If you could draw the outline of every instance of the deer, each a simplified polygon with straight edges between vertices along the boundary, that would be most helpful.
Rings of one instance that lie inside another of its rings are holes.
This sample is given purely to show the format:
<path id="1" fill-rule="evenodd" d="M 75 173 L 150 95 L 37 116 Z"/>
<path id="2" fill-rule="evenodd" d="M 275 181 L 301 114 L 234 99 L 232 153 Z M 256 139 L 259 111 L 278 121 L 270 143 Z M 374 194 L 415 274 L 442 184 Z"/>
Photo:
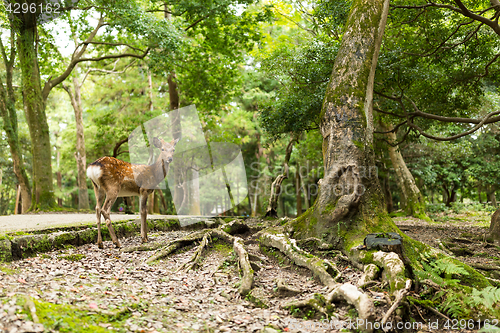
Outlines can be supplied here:
<path id="1" fill-rule="evenodd" d="M 98 234 L 97 244 L 100 249 L 104 248 L 101 233 L 101 215 L 103 216 L 113 242 L 117 248 L 122 247 L 115 233 L 110 217 L 111 208 L 118 197 L 140 196 L 141 232 L 142 243 L 148 242 L 147 231 L 147 201 L 148 195 L 152 193 L 156 187 L 167 175 L 169 170 L 169 166 L 173 159 L 173 155 L 176 145 L 181 138 L 174 139 L 170 142 L 154 137 L 152 141 L 153 146 L 161 150 L 156 162 L 150 165 L 144 164 L 133 164 L 108 156 L 101 157 L 89 165 L 87 169 L 87 177 L 91 179 L 93 186 L 96 199 L 96 211 Z M 105 194 L 106 196 L 105 200 L 101 208 L 101 201 Z"/>

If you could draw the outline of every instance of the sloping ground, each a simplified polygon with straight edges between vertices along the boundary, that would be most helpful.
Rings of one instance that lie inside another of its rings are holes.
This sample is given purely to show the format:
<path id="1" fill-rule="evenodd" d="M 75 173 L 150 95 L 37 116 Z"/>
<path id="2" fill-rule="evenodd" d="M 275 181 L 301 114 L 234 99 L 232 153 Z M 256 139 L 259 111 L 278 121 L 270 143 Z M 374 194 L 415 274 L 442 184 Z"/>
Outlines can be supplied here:
<path id="1" fill-rule="evenodd" d="M 481 271 L 492 278 L 500 280 L 500 247 L 494 245 L 485 241 L 489 226 L 485 226 L 484 219 L 477 220 L 476 216 L 469 220 L 464 220 L 464 214 L 460 215 L 456 214 L 455 222 L 436 223 L 430 224 L 422 220 L 407 218 L 395 218 L 397 226 L 410 237 L 435 247 L 455 256 L 459 260 Z"/>
<path id="2" fill-rule="evenodd" d="M 289 311 L 283 309 L 283 305 L 293 300 L 306 299 L 316 292 L 325 291 L 323 286 L 313 279 L 310 272 L 290 264 L 288 260 L 272 249 L 262 252 L 253 239 L 246 239 L 246 247 L 253 258 L 257 258 L 255 268 L 256 299 L 241 299 L 238 289 L 240 279 L 236 259 L 230 246 L 216 241 L 207 253 L 199 268 L 188 272 L 177 272 L 178 268 L 191 257 L 195 249 L 191 247 L 153 265 L 144 264 L 154 251 L 124 253 L 114 248 L 111 242 L 105 242 L 105 250 L 99 250 L 95 244 L 71 246 L 0 266 L 0 332 L 40 332 L 44 330 L 66 332 L 103 332 L 112 330 L 122 332 L 264 332 L 266 326 L 279 331 L 296 332 L 338 332 L 341 325 L 346 326 L 356 321 L 356 312 L 344 303 L 336 304 L 338 317 L 321 327 L 315 313 L 305 313 L 297 309 L 293 311 L 299 318 L 292 317 Z M 437 238 L 446 243 L 446 237 L 464 238 L 466 232 L 478 236 L 486 230 L 474 226 L 464 227 L 456 225 L 431 225 L 417 220 L 399 219 L 397 224 L 411 236 L 434 246 Z M 324 251 L 323 255 L 333 260 L 342 273 L 342 281 L 356 283 L 362 273 L 333 251 Z M 465 246 L 487 253 L 478 256 L 468 255 L 459 258 L 485 264 L 497 260 L 500 255 L 497 248 L 488 246 L 478 240 Z M 190 233 L 186 230 L 152 233 L 152 242 L 166 242 Z M 371 293 L 377 305 L 378 321 L 388 309 L 390 300 L 381 293 Z M 395 330 L 399 332 L 447 332 L 417 323 L 405 322 L 401 322 L 412 328 Z M 289 287 L 299 291 L 298 295 L 278 293 L 277 284 L 280 279 L 286 281 Z M 435 320 L 431 313 L 421 310 L 420 314 L 412 308 L 412 317 L 418 319 L 421 314 L 427 319 Z M 139 244 L 139 236 L 123 239 L 123 247 Z M 472 332 L 476 330 L 461 329 L 455 332 Z"/>

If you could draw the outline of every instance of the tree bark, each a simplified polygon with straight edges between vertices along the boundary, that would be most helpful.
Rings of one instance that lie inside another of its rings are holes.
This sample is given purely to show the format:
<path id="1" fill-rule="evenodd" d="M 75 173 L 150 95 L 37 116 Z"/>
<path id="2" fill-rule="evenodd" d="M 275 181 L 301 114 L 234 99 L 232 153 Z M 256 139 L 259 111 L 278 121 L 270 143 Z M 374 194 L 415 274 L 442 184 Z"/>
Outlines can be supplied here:
<path id="1" fill-rule="evenodd" d="M 496 190 L 495 186 L 491 185 L 487 186 L 487 201 L 490 202 L 493 207 L 497 208 L 498 206 L 495 193 L 496 191 Z"/>
<path id="2" fill-rule="evenodd" d="M 382 186 L 384 192 L 386 203 L 386 208 L 389 213 L 393 211 L 394 209 L 394 205 L 392 195 L 390 188 L 389 179 L 387 176 L 386 178 L 384 178 Z"/>
<path id="3" fill-rule="evenodd" d="M 292 224 L 295 238 L 317 237 L 349 253 L 349 244 L 362 241 L 366 232 L 372 228 L 383 228 L 387 231 L 397 229 L 387 213 L 383 194 L 378 179 L 374 160 L 373 141 L 373 115 L 372 111 L 374 75 L 389 8 L 389 0 L 378 0 L 372 1 L 354 0 L 352 4 L 342 42 L 334 64 L 331 78 L 327 90 L 321 113 L 320 129 L 323 137 L 323 156 L 325 175 L 319 182 L 320 187 L 316 201 L 309 211 Z"/>
<path id="4" fill-rule="evenodd" d="M 60 191 L 62 192 L 62 175 L 60 171 L 57 171 L 57 185 Z M 62 197 L 58 197 L 57 199 L 57 203 L 59 207 L 62 207 L 63 205 L 63 201 Z"/>
<path id="5" fill-rule="evenodd" d="M 170 109 L 173 115 L 171 123 L 172 129 L 172 134 L 174 139 L 180 138 L 182 135 L 182 130 L 180 124 L 180 116 L 178 111 L 180 100 L 176 81 L 175 80 L 175 73 L 173 72 L 168 75 L 167 79 L 169 92 L 170 105 Z M 174 178 L 175 184 L 173 198 L 174 205 L 177 209 L 182 206 L 182 202 L 184 197 L 183 188 L 179 186 L 182 182 L 182 170 L 180 165 L 173 165 Z"/>
<path id="6" fill-rule="evenodd" d="M 424 199 L 417 185 L 413 176 L 407 167 L 398 146 L 394 146 L 388 145 L 389 154 L 396 174 L 396 179 L 401 195 L 401 209 L 409 216 L 430 220 L 425 211 L 425 204 Z M 392 132 L 385 134 L 391 144 L 395 144 L 397 141 L 396 133 Z M 389 126 L 382 124 L 383 131 L 389 131 Z"/>
<path id="7" fill-rule="evenodd" d="M 302 202 L 301 191 L 302 193 L 301 187 L 301 183 L 300 168 L 298 163 L 297 162 L 296 176 L 295 174 L 296 188 L 296 202 L 297 216 L 300 216 L 302 213 Z"/>
<path id="8" fill-rule="evenodd" d="M 21 213 L 27 212 L 31 205 L 31 186 L 24 166 L 24 162 L 20 147 L 18 132 L 18 123 L 15 105 L 16 99 L 13 84 L 13 72 L 15 53 L 15 34 L 11 30 L 11 50 L 10 59 L 8 59 L 3 44 L 0 39 L 0 48 L 6 71 L 6 87 L 0 77 L 0 115 L 3 119 L 3 126 L 6 133 L 12 159 L 14 172 L 20 186 L 21 200 L 22 208 Z M 16 210 L 17 213 L 17 205 Z"/>
<path id="9" fill-rule="evenodd" d="M 76 148 L 75 157 L 77 165 L 78 198 L 78 209 L 82 210 L 86 209 L 90 209 L 87 184 L 86 169 L 86 156 L 83 121 L 83 110 L 81 96 L 81 87 L 84 82 L 79 82 L 78 78 L 75 75 L 72 80 L 73 86 L 73 93 L 68 86 L 64 85 L 63 86 L 69 96 L 75 114 L 76 134 Z"/>
<path id="10" fill-rule="evenodd" d="M 31 209 L 49 209 L 55 206 L 54 193 L 52 178 L 51 150 L 49 129 L 45 112 L 45 100 L 42 95 L 41 82 L 39 67 L 36 50 L 37 23 L 35 14 L 30 13 L 26 13 L 18 17 L 20 19 L 17 23 L 18 31 L 18 40 L 19 60 L 21 71 L 24 110 L 28 124 L 31 139 L 33 162 L 33 181 L 32 202 Z"/>
<path id="11" fill-rule="evenodd" d="M 496 209 L 498 210 L 492 215 L 489 232 L 490 236 L 493 240 L 495 244 L 495 245 L 500 246 L 500 209 Z"/>
<path id="12" fill-rule="evenodd" d="M 285 159 L 283 164 L 282 173 L 276 177 L 274 181 L 271 186 L 271 192 L 265 216 L 268 217 L 278 217 L 277 210 L 278 202 L 281 192 L 281 185 L 284 180 L 288 178 L 289 162 L 294 145 L 297 141 L 300 134 L 296 133 L 291 135 L 291 138 L 286 148 Z"/>

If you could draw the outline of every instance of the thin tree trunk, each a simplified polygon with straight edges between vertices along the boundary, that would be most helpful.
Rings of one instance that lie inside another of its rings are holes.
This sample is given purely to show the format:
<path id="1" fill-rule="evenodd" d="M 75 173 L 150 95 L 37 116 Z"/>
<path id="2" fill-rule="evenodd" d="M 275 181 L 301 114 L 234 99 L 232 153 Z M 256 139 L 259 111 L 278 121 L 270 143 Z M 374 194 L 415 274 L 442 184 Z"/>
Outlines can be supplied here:
<path id="1" fill-rule="evenodd" d="M 300 168 L 298 163 L 297 162 L 296 176 L 295 174 L 296 186 L 296 202 L 297 216 L 299 216 L 302 214 L 302 210 L 301 183 Z"/>
<path id="2" fill-rule="evenodd" d="M 495 244 L 495 245 L 500 246 L 500 209 L 496 209 L 498 210 L 492 215 L 489 232 L 490 236 L 493 240 Z"/>
<path id="3" fill-rule="evenodd" d="M 27 212 L 31 205 L 32 195 L 30 183 L 24 166 L 24 162 L 20 146 L 18 134 L 18 123 L 15 105 L 16 101 L 13 83 L 13 70 L 16 51 L 15 33 L 11 29 L 11 50 L 10 59 L 8 59 L 4 45 L 0 39 L 0 49 L 4 63 L 6 72 L 6 88 L 0 76 L 0 115 L 3 119 L 3 126 L 6 133 L 13 164 L 14 173 L 20 186 L 21 193 L 22 213 Z"/>
<path id="4" fill-rule="evenodd" d="M 160 189 L 159 189 L 155 191 L 157 191 L 159 195 L 161 203 L 162 203 L 164 210 L 164 214 L 167 214 L 168 212 L 168 205 L 162 190 Z"/>
<path id="5" fill-rule="evenodd" d="M 286 148 L 285 158 L 282 170 L 282 174 L 278 175 L 274 181 L 271 186 L 271 192 L 265 216 L 268 217 L 278 217 L 277 210 L 278 200 L 281 193 L 281 185 L 284 179 L 288 178 L 289 161 L 292 153 L 294 144 L 298 141 L 299 134 L 297 133 L 291 135 L 291 138 Z"/>
<path id="6" fill-rule="evenodd" d="M 83 121 L 83 110 L 81 96 L 81 87 L 84 82 L 80 82 L 76 76 L 72 78 L 73 88 L 73 93 L 68 86 L 64 85 L 63 86 L 69 96 L 75 114 L 76 134 L 76 151 L 74 155 L 76 160 L 77 166 L 78 199 L 78 209 L 82 210 L 86 210 L 90 209 L 86 173 L 86 156 Z"/>
<path id="7" fill-rule="evenodd" d="M 62 194 L 62 175 L 60 171 L 57 171 L 57 185 L 59 189 L 61 192 Z M 58 197 L 57 200 L 58 206 L 61 207 L 63 206 L 63 201 L 62 197 Z"/>
<path id="8" fill-rule="evenodd" d="M 389 213 L 393 211 L 394 209 L 394 205 L 392 195 L 390 188 L 389 180 L 386 176 L 386 178 L 384 178 L 383 183 L 382 185 L 385 196 L 386 204 L 386 208 Z"/>
<path id="9" fill-rule="evenodd" d="M 149 110 L 152 111 L 154 110 L 153 99 L 153 86 L 151 72 L 152 71 L 148 70 L 148 86 L 150 102 L 149 103 Z"/>
<path id="10" fill-rule="evenodd" d="M 179 104 L 179 97 L 177 85 L 175 81 L 175 73 L 172 72 L 168 75 L 167 79 L 169 91 L 170 107 L 172 117 L 171 124 L 172 130 L 172 134 L 174 139 L 180 138 L 182 135 L 182 131 L 180 123 Z M 183 159 L 177 159 L 172 166 L 174 175 L 174 188 L 173 199 L 176 209 L 180 210 L 180 206 L 184 206 L 182 201 L 185 196 L 183 192 L 183 188 L 179 186 L 182 182 L 182 165 L 177 164 Z"/>
<path id="11" fill-rule="evenodd" d="M 14 209 L 14 215 L 17 215 L 19 212 L 20 195 L 21 194 L 20 185 L 17 186 L 17 191 L 15 204 Z"/>
<path id="12" fill-rule="evenodd" d="M 488 193 L 488 201 L 491 202 L 492 206 L 496 208 L 497 206 L 498 208 L 498 206 L 495 194 L 495 190 L 492 190 L 492 191 Z"/>
<path id="13" fill-rule="evenodd" d="M 407 215 L 429 220 L 425 211 L 425 204 L 424 199 L 417 185 L 413 176 L 407 167 L 398 146 L 395 147 L 388 145 L 389 154 L 396 174 L 396 179 L 401 195 L 401 209 L 406 212 Z M 391 144 L 395 144 L 397 141 L 396 133 L 392 132 L 385 134 Z M 389 131 L 389 126 L 382 123 L 381 126 L 385 131 Z"/>
<path id="14" fill-rule="evenodd" d="M 192 215 L 201 215 L 200 207 L 200 203 L 199 180 L 199 173 L 196 168 L 195 164 L 191 170 L 191 175 L 192 177 L 190 182 L 191 186 L 190 191 L 189 210 L 189 214 Z"/>
<path id="15" fill-rule="evenodd" d="M 32 209 L 49 209 L 55 206 L 53 185 L 52 180 L 51 149 L 49 128 L 45 112 L 45 101 L 42 95 L 41 81 L 35 43 L 37 32 L 36 18 L 35 14 L 26 15 L 17 23 L 19 29 L 18 40 L 19 60 L 21 72 L 23 94 L 24 110 L 31 138 L 33 162 L 33 176 Z"/>

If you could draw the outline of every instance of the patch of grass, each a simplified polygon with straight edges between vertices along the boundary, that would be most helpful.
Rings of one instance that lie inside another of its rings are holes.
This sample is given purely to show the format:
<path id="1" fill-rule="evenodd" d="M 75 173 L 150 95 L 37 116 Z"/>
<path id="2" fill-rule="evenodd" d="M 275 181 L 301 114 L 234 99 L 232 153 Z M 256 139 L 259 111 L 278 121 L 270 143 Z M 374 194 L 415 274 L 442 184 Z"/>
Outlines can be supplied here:
<path id="1" fill-rule="evenodd" d="M 129 311 L 120 311 L 107 315 L 100 313 L 95 313 L 88 309 L 83 309 L 69 305 L 60 305 L 38 300 L 33 300 L 40 323 L 44 325 L 46 330 L 51 331 L 79 333 L 92 332 L 100 333 L 109 332 L 109 330 L 99 325 L 100 324 L 108 323 L 112 326 L 114 330 L 125 333 L 124 322 L 130 315 Z M 31 314 L 28 310 L 24 310 L 31 320 L 32 320 Z M 22 300 L 19 302 L 26 302 Z"/>
<path id="2" fill-rule="evenodd" d="M 9 275 L 16 274 L 17 272 L 16 270 L 6 266 L 0 265 L 0 271 L 4 273 Z"/>
<path id="3" fill-rule="evenodd" d="M 79 261 L 86 257 L 84 254 L 70 254 L 68 255 L 64 255 L 57 257 L 60 259 L 64 259 L 70 261 Z"/>

